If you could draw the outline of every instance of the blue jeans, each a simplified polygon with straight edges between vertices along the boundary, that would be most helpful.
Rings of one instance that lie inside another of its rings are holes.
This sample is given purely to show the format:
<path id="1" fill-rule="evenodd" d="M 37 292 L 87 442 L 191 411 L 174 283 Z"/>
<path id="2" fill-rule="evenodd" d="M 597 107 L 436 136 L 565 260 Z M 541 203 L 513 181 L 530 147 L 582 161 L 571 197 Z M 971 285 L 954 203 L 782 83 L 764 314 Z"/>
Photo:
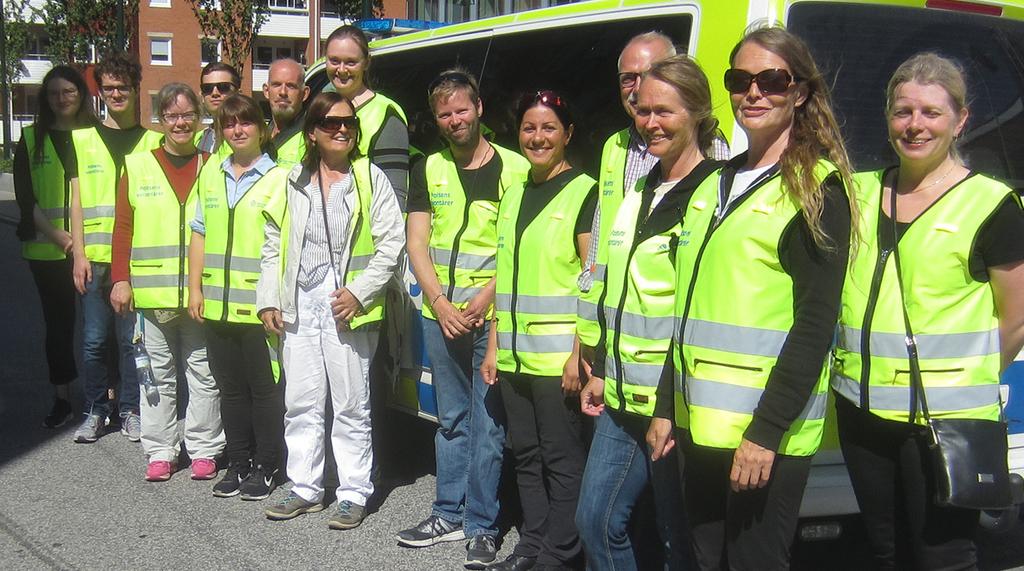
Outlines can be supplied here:
<path id="1" fill-rule="evenodd" d="M 657 462 L 651 462 L 649 450 L 644 438 L 650 419 L 625 413 L 607 410 L 597 418 L 576 514 L 576 523 L 584 544 L 589 570 L 637 570 L 638 564 L 628 528 L 634 508 L 649 482 L 653 486 L 656 525 L 664 551 L 665 568 L 673 570 L 692 568 L 688 530 L 683 506 L 679 475 L 679 467 L 675 452 Z"/>
<path id="2" fill-rule="evenodd" d="M 86 284 L 86 293 L 81 296 L 81 309 L 83 317 L 83 380 L 85 400 L 85 410 L 90 414 L 98 414 L 105 417 L 111 413 L 111 404 L 107 394 L 112 376 L 110 364 L 110 340 L 116 336 L 118 361 L 120 372 L 120 385 L 117 391 L 120 416 L 139 412 L 140 392 L 136 374 L 132 345 L 136 317 L 134 312 L 122 317 L 115 314 L 109 300 L 111 286 L 110 281 L 110 264 L 92 263 L 92 280 Z"/>
<path id="3" fill-rule="evenodd" d="M 484 383 L 480 371 L 486 349 L 489 323 L 453 341 L 445 337 L 437 321 L 425 317 L 422 321 L 425 347 L 432 369 L 432 381 L 437 401 L 439 426 L 435 438 L 437 482 L 432 514 L 451 522 L 462 522 L 465 536 L 496 535 L 499 507 L 497 493 L 502 464 L 504 440 L 504 410 L 497 387 L 492 387 Z"/>

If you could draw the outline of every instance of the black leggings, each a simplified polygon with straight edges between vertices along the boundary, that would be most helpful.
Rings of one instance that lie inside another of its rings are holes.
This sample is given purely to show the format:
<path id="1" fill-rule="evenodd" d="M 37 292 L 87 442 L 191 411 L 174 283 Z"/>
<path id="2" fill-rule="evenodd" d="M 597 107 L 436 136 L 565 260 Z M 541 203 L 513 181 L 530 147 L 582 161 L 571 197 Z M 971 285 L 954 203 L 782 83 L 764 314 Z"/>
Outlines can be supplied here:
<path id="1" fill-rule="evenodd" d="M 836 395 L 839 435 L 844 456 L 872 548 L 874 560 L 878 569 L 915 569 L 944 570 L 974 569 L 978 563 L 974 537 L 978 523 L 979 511 L 939 507 L 934 504 L 934 479 L 928 466 L 927 435 L 923 427 L 887 420 L 860 409 L 841 396 Z"/>
<path id="2" fill-rule="evenodd" d="M 73 381 L 77 376 L 77 372 L 74 353 L 74 336 L 76 292 L 73 285 L 71 258 L 63 260 L 27 260 L 40 297 L 45 326 L 45 353 L 48 365 L 50 382 L 54 385 L 65 385 Z"/>

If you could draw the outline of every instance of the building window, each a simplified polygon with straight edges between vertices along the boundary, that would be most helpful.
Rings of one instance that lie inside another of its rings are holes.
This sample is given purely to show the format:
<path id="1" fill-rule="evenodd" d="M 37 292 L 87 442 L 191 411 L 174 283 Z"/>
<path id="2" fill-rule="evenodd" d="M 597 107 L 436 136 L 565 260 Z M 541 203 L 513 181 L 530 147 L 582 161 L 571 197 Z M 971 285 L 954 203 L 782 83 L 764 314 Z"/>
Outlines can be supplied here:
<path id="1" fill-rule="evenodd" d="M 201 64 L 204 65 L 221 60 L 220 59 L 220 42 L 214 38 L 200 38 Z"/>
<path id="2" fill-rule="evenodd" d="M 306 0 L 269 0 L 268 4 L 271 10 L 278 11 L 305 11 L 307 8 L 307 4 Z"/>
<path id="3" fill-rule="evenodd" d="M 150 37 L 151 65 L 158 65 L 167 66 L 172 65 L 172 42 L 171 38 L 165 37 Z"/>
<path id="4" fill-rule="evenodd" d="M 252 65 L 257 68 L 261 68 L 265 69 L 269 67 L 273 60 L 273 48 L 269 46 L 257 46 L 255 52 L 255 57 Z"/>
<path id="5" fill-rule="evenodd" d="M 149 7 L 170 8 L 171 6 L 171 0 L 149 0 Z"/>
<path id="6" fill-rule="evenodd" d="M 150 92 L 150 100 L 151 110 L 150 119 L 151 123 L 160 123 L 160 114 L 158 108 L 158 92 Z"/>
<path id="7" fill-rule="evenodd" d="M 45 35 L 29 35 L 26 39 L 23 59 L 28 60 L 50 60 L 51 56 L 47 52 L 49 45 L 49 38 Z"/>

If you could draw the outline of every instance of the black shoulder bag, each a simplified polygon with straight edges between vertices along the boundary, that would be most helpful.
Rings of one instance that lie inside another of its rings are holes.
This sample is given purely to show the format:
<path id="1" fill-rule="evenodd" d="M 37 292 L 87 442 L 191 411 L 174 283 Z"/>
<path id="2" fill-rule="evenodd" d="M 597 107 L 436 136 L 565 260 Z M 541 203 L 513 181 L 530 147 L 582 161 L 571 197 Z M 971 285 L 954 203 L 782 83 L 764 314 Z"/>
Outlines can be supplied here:
<path id="1" fill-rule="evenodd" d="M 911 382 L 911 399 L 910 421 L 914 422 L 918 407 L 917 400 L 930 432 L 929 454 L 935 482 L 935 503 L 940 506 L 983 510 L 1008 508 L 1012 503 L 1008 464 L 1007 424 L 1001 420 L 950 418 L 932 418 L 928 411 L 926 393 L 921 374 L 917 347 L 906 308 L 906 295 L 901 276 L 896 225 L 896 188 L 891 191 L 890 209 L 893 238 L 893 252 L 906 332 L 906 343 L 909 359 Z"/>

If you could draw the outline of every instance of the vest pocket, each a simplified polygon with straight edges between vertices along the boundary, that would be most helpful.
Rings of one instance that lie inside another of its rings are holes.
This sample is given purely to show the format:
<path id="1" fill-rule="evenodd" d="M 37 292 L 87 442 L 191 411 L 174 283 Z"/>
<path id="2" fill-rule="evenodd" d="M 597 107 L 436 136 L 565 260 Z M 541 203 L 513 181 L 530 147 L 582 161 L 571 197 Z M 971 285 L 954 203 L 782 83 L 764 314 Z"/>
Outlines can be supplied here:
<path id="1" fill-rule="evenodd" d="M 730 371 L 735 372 L 743 371 L 744 372 L 763 372 L 762 368 L 758 367 L 712 361 L 698 358 L 694 360 L 694 373 L 701 369 L 706 369 L 710 371 L 718 370 L 726 372 Z M 716 378 L 712 376 L 709 378 Z"/>
<path id="2" fill-rule="evenodd" d="M 966 368 L 960 367 L 958 368 L 932 369 L 922 369 L 921 372 L 922 381 L 926 386 L 930 385 L 939 387 L 956 385 Z M 910 375 L 910 370 L 896 369 L 894 375 L 892 384 L 895 386 L 910 386 L 912 383 Z"/>

